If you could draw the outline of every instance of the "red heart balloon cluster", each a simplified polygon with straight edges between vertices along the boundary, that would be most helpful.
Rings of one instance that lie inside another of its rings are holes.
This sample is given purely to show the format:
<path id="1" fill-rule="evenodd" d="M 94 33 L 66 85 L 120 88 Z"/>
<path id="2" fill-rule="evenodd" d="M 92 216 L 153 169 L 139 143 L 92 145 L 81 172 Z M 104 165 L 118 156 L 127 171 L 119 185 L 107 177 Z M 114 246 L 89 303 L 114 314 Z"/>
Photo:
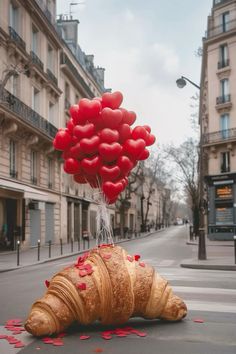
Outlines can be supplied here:
<path id="1" fill-rule="evenodd" d="M 92 188 L 101 188 L 105 197 L 106 201 L 110 204 L 115 202 L 119 194 L 124 190 L 128 183 L 128 177 L 131 171 L 136 165 L 138 161 L 147 159 L 149 155 L 149 151 L 145 148 L 155 143 L 155 137 L 151 132 L 151 128 L 147 125 L 130 128 L 136 119 L 136 115 L 133 111 L 129 111 L 120 107 L 123 100 L 122 92 L 117 92 L 111 93 L 104 93 L 101 97 L 90 100 L 86 98 L 81 99 L 79 103 L 70 107 L 70 118 L 65 129 L 59 129 L 53 142 L 54 148 L 63 151 L 64 167 L 65 172 L 74 175 L 74 180 L 78 183 L 89 183 Z"/>

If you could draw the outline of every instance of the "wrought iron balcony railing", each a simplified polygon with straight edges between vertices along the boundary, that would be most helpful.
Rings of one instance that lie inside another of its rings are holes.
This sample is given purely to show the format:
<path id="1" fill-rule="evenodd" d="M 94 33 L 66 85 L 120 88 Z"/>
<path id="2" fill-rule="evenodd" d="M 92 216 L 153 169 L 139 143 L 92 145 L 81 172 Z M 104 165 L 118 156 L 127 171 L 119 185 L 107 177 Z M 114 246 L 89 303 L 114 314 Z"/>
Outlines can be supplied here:
<path id="1" fill-rule="evenodd" d="M 10 169 L 10 176 L 13 178 L 17 179 L 18 175 L 18 172 L 14 169 Z"/>
<path id="2" fill-rule="evenodd" d="M 50 80 L 57 86 L 58 86 L 58 81 L 54 74 L 52 73 L 50 69 L 47 69 L 47 73 Z"/>
<path id="3" fill-rule="evenodd" d="M 226 67 L 229 66 L 229 59 L 225 59 L 218 62 L 218 69 L 221 69 Z"/>
<path id="4" fill-rule="evenodd" d="M 231 102 L 231 95 L 229 94 L 227 95 L 220 96 L 216 98 L 216 103 L 217 105 Z"/>
<path id="5" fill-rule="evenodd" d="M 10 26 L 9 27 L 9 34 L 11 39 L 16 43 L 23 49 L 26 50 L 26 43 L 24 41 L 15 30 L 15 29 Z"/>
<path id="6" fill-rule="evenodd" d="M 214 27 L 208 28 L 206 35 L 207 38 L 211 38 L 221 34 L 232 30 L 236 28 L 236 21 L 235 19 L 226 23 L 224 23 Z"/>
<path id="7" fill-rule="evenodd" d="M 230 128 L 232 129 L 223 130 L 211 133 L 204 134 L 203 137 L 202 142 L 203 140 L 203 144 L 217 143 L 222 142 L 226 142 L 224 141 L 235 139 L 236 141 L 236 128 Z"/>
<path id="8" fill-rule="evenodd" d="M 14 113 L 21 119 L 28 124 L 29 124 L 33 127 L 38 129 L 49 137 L 54 138 L 57 132 L 57 128 L 49 122 L 28 106 L 25 104 L 15 96 L 5 89 L 1 90 L 0 91 L 0 104 L 4 104 L 10 111 Z"/>
<path id="9" fill-rule="evenodd" d="M 39 66 L 42 71 L 44 70 L 44 65 L 43 63 L 34 51 L 31 51 L 30 54 L 32 62 L 38 66 Z"/>

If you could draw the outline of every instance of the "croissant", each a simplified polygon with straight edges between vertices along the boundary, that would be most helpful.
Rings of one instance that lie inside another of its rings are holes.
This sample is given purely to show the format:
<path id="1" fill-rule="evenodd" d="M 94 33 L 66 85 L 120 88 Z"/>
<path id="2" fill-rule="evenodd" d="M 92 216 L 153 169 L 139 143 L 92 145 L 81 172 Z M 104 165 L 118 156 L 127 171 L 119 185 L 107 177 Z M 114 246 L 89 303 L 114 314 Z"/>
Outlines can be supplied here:
<path id="1" fill-rule="evenodd" d="M 140 261 L 140 255 L 130 256 L 121 246 L 107 245 L 101 245 L 78 259 L 77 263 L 59 272 L 51 279 L 46 294 L 32 305 L 31 311 L 25 325 L 26 330 L 36 336 L 49 335 L 63 331 L 76 320 L 82 324 L 89 324 L 99 319 L 103 324 L 121 324 L 127 322 L 129 318 L 139 316 L 149 320 L 158 318 L 173 321 L 179 321 L 187 315 L 187 308 L 185 304 L 178 296 L 174 295 L 167 281 L 160 276 L 152 267 Z"/>

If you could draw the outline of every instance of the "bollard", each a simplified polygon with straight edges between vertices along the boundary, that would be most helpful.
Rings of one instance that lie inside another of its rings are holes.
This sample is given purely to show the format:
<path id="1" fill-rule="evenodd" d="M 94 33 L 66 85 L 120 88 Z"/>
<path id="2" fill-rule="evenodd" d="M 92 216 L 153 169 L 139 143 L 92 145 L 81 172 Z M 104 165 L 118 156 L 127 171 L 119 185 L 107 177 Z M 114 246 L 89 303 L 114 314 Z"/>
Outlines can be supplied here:
<path id="1" fill-rule="evenodd" d="M 38 240 L 38 261 L 40 261 L 40 240 Z"/>
<path id="2" fill-rule="evenodd" d="M 20 262 L 20 242 L 18 239 L 17 244 L 17 266 L 19 266 Z"/>
<path id="3" fill-rule="evenodd" d="M 207 259 L 206 254 L 205 236 L 205 229 L 203 228 L 199 228 L 199 233 L 198 250 L 198 259 L 201 260 L 205 260 Z"/>
<path id="4" fill-rule="evenodd" d="M 236 235 L 232 238 L 234 238 L 234 251 L 235 261 L 235 265 L 236 263 Z"/>
<path id="5" fill-rule="evenodd" d="M 71 251 L 73 254 L 73 238 L 71 238 Z"/>
<path id="6" fill-rule="evenodd" d="M 61 255 L 63 255 L 63 245 L 61 237 L 60 239 L 60 247 Z"/>
<path id="7" fill-rule="evenodd" d="M 51 240 L 48 241 L 49 247 L 49 258 L 51 258 Z"/>

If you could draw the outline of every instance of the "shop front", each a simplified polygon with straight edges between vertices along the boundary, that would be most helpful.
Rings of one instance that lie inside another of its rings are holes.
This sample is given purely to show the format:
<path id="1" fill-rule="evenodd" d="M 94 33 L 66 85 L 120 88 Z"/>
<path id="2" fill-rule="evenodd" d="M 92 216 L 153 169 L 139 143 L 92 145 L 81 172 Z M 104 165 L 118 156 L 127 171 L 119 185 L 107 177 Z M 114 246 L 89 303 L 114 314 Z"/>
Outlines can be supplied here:
<path id="1" fill-rule="evenodd" d="M 207 177 L 208 191 L 208 235 L 209 239 L 214 240 L 233 240 L 233 237 L 236 233 L 236 174 L 226 174 L 228 175 L 209 176 Z"/>

